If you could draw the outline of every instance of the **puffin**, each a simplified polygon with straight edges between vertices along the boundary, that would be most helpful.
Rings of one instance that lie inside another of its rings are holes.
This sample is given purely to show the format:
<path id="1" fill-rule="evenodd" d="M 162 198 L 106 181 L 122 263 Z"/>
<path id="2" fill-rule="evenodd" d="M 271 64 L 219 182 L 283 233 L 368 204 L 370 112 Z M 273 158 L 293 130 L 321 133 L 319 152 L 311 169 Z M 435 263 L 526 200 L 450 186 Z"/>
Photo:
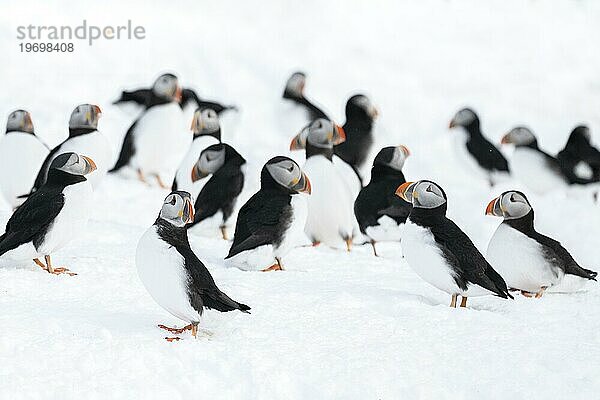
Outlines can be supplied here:
<path id="1" fill-rule="evenodd" d="M 380 241 L 400 241 L 400 225 L 405 223 L 412 208 L 411 204 L 395 195 L 396 188 L 406 181 L 402 170 L 403 166 L 410 153 L 409 149 L 403 145 L 395 147 L 391 146 L 382 148 L 375 158 L 371 172 L 371 180 L 360 192 L 354 203 L 354 212 L 362 234 L 367 236 L 372 247 L 374 255 L 378 256 L 375 244 Z"/>
<path id="2" fill-rule="evenodd" d="M 164 74 L 157 79 L 153 85 L 150 98 L 147 102 L 144 111 L 130 127 L 125 135 L 117 161 L 109 172 L 115 173 L 127 168 L 135 171 L 139 180 L 146 182 L 147 176 L 153 176 L 160 187 L 167 188 L 165 181 L 172 182 L 177 168 L 187 152 L 192 141 L 192 135 L 186 132 L 184 114 L 180 106 L 182 91 L 176 76 L 171 74 Z"/>
<path id="3" fill-rule="evenodd" d="M 457 130 L 458 132 L 454 137 L 455 150 L 460 161 L 472 171 L 487 179 L 491 187 L 507 177 L 510 172 L 508 162 L 498 148 L 497 148 L 484 137 L 480 129 L 480 120 L 476 113 L 470 108 L 465 108 L 458 111 L 449 124 L 449 128 L 462 128 Z"/>
<path id="4" fill-rule="evenodd" d="M 0 190 L 7 203 L 14 209 L 21 205 L 25 199 L 20 196 L 30 191 L 34 183 L 36 176 L 49 152 L 49 148 L 35 133 L 30 113 L 24 110 L 15 110 L 8 117 L 5 134 L 0 140 Z"/>
<path id="5" fill-rule="evenodd" d="M 447 199 L 445 192 L 440 186 L 428 179 L 414 182 L 405 182 L 397 188 L 396 194 L 404 200 L 411 203 L 413 207 L 405 224 L 402 239 L 405 258 L 413 270 L 424 280 L 433 286 L 451 295 L 450 307 L 456 307 L 457 297 L 462 296 L 460 307 L 466 307 L 468 297 L 487 295 L 493 295 L 503 298 L 513 298 L 509 292 L 505 281 L 477 249 L 470 239 L 453 221 L 446 217 Z"/>
<path id="6" fill-rule="evenodd" d="M 171 190 L 183 190 L 189 192 L 193 198 L 197 197 L 202 187 L 206 180 L 200 180 L 192 183 L 190 172 L 197 161 L 202 151 L 206 148 L 213 144 L 217 144 L 221 142 L 221 129 L 217 112 L 212 109 L 209 108 L 205 109 L 196 109 L 192 120 L 191 129 L 193 133 L 193 140 L 184 158 L 180 164 L 174 179 Z"/>
<path id="7" fill-rule="evenodd" d="M 261 270 L 266 271 L 284 270 L 282 259 L 304 236 L 303 230 L 306 222 L 307 210 L 306 199 L 299 194 L 311 194 L 311 183 L 309 179 L 296 162 L 286 156 L 276 156 L 268 161 L 261 169 L 260 188 L 241 208 L 238 214 L 233 242 L 226 258 L 244 259 L 240 263 L 251 263 L 254 254 L 260 254 L 262 248 L 268 248 L 266 251 L 272 265 Z"/>
<path id="8" fill-rule="evenodd" d="M 502 145 L 511 144 L 515 146 L 511 161 L 512 169 L 514 176 L 532 191 L 539 194 L 543 194 L 558 188 L 564 188 L 570 183 L 562 170 L 558 159 L 539 148 L 538 142 L 535 136 L 530 129 L 524 126 L 517 126 L 503 136 L 501 141 Z M 589 179 L 575 178 L 576 182 L 582 184 L 591 182 Z"/>
<path id="9" fill-rule="evenodd" d="M 85 179 L 89 181 L 93 188 L 97 188 L 106 174 L 112 160 L 112 153 L 110 145 L 105 135 L 98 130 L 98 122 L 102 114 L 99 106 L 91 104 L 81 104 L 76 107 L 71 114 L 69 122 L 69 137 L 52 149 L 47 156 L 38 173 L 31 191 L 36 191 L 45 183 L 50 165 L 57 156 L 63 153 L 71 152 L 79 154 L 84 154 L 94 160 L 97 169 Z"/>
<path id="10" fill-rule="evenodd" d="M 600 181 L 600 151 L 591 144 L 591 136 L 589 128 L 584 125 L 579 125 L 572 130 L 565 146 L 557 155 L 558 162 L 563 173 L 570 183 L 578 183 L 581 179 L 595 182 Z"/>
<path id="11" fill-rule="evenodd" d="M 5 233 L 0 236 L 0 257 L 16 261 L 33 260 L 39 267 L 52 274 L 63 274 L 76 275 L 65 268 L 57 268 L 52 265 L 51 254 L 67 245 L 72 240 L 81 236 L 85 231 L 92 202 L 92 187 L 86 176 L 96 170 L 96 164 L 91 158 L 71 152 L 59 154 L 51 163 L 46 182 L 36 191 L 29 196 L 22 205 L 18 207 L 10 218 L 6 225 Z M 42 256 L 45 262 L 39 261 Z"/>
<path id="12" fill-rule="evenodd" d="M 309 122 L 319 118 L 329 119 L 322 109 L 315 104 L 305 96 L 304 91 L 306 80 L 306 74 L 302 72 L 294 72 L 287 81 L 285 87 L 282 97 L 298 105 L 305 110 L 306 122 Z"/>
<path id="13" fill-rule="evenodd" d="M 156 221 L 140 238 L 136 251 L 136 265 L 139 277 L 144 286 L 155 302 L 175 317 L 184 321 L 188 324 L 180 329 L 159 325 L 159 327 L 175 334 L 180 334 L 190 329 L 192 336 L 196 337 L 198 327 L 204 308 L 225 312 L 237 310 L 248 314 L 251 307 L 233 300 L 219 289 L 209 271 L 192 249 L 189 242 L 186 227 L 194 218 L 193 204 L 190 194 L 184 191 L 174 191 L 166 197 Z M 171 341 L 180 339 L 176 337 L 164 339 Z"/>
<path id="14" fill-rule="evenodd" d="M 333 247 L 345 242 L 347 251 L 351 250 L 354 228 L 356 221 L 353 215 L 353 195 L 345 177 L 333 163 L 334 143 L 341 143 L 345 138 L 344 131 L 330 121 L 323 119 L 317 119 L 309 127 L 304 145 L 305 149 L 306 160 L 302 170 L 311 178 L 312 192 L 308 200 L 308 213 L 305 228 L 305 233 L 315 246 L 321 243 Z M 298 135 L 292 141 L 291 148 L 300 145 Z"/>
<path id="15" fill-rule="evenodd" d="M 243 190 L 245 178 L 245 168 L 246 160 L 231 146 L 225 143 L 221 143 L 210 146 L 203 150 L 191 171 L 191 179 L 194 183 L 202 179 L 207 179 L 195 202 L 195 218 L 188 226 L 188 229 L 208 219 L 218 219 L 220 223 L 219 227 L 223 240 L 228 240 L 227 229 L 229 220 L 233 212 L 238 197 Z"/>
<path id="16" fill-rule="evenodd" d="M 519 291 L 527 297 L 541 298 L 546 289 L 559 285 L 567 276 L 577 282 L 579 287 L 589 280 L 596 280 L 597 272 L 582 268 L 565 248 L 557 241 L 536 231 L 534 225 L 534 210 L 524 193 L 514 190 L 510 190 L 491 200 L 486 208 L 486 214 L 503 218 L 503 222 L 498 227 L 490 240 L 487 251 L 488 258 L 506 280 L 508 287 Z"/>

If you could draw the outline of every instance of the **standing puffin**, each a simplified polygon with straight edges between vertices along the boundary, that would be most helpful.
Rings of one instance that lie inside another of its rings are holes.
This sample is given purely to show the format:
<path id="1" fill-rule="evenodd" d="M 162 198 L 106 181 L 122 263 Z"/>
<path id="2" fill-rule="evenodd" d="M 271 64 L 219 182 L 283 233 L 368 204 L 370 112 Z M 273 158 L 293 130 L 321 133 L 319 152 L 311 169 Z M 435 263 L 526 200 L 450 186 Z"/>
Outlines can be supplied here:
<path id="1" fill-rule="evenodd" d="M 449 124 L 449 128 L 461 127 L 460 134 L 455 135 L 455 149 L 459 158 L 470 170 L 486 177 L 491 187 L 510 172 L 507 160 L 497 148 L 484 137 L 480 129 L 480 121 L 476 113 L 467 107 L 457 112 Z"/>
<path id="2" fill-rule="evenodd" d="M 600 151 L 591 144 L 591 135 L 588 127 L 584 125 L 579 125 L 572 131 L 564 148 L 558 153 L 557 158 L 563 173 L 571 183 L 578 183 L 581 179 L 595 181 L 600 181 Z"/>
<path id="3" fill-rule="evenodd" d="M 91 206 L 92 188 L 85 176 L 93 172 L 96 168 L 95 162 L 87 157 L 70 152 L 58 155 L 51 163 L 46 183 L 28 197 L 26 201 L 16 210 L 7 223 L 5 232 L 0 238 L 0 256 L 12 260 L 21 261 L 33 259 L 36 264 L 48 272 L 54 274 L 66 273 L 73 275 L 67 268 L 56 268 L 51 265 L 51 254 L 63 247 L 72 240 L 80 236 L 85 230 Z M 43 256 L 45 260 L 45 264 L 38 259 Z"/>
<path id="4" fill-rule="evenodd" d="M 180 106 L 182 92 L 177 77 L 171 74 L 164 74 L 157 79 L 153 86 L 150 100 L 146 104 L 146 109 L 131 126 L 125 135 L 117 162 L 109 172 L 113 173 L 121 170 L 126 167 L 132 168 L 137 173 L 138 179 L 145 181 L 146 176 L 154 176 L 161 187 L 166 188 L 165 179 L 172 183 L 177 168 L 189 147 L 192 141 L 192 136 L 186 130 L 183 111 Z"/>
<path id="5" fill-rule="evenodd" d="M 377 155 L 373 163 L 371 174 L 371 180 L 360 192 L 354 203 L 354 212 L 360 227 L 360 231 L 369 238 L 375 256 L 377 256 L 375 242 L 389 240 L 400 241 L 399 225 L 404 224 L 412 208 L 411 204 L 396 196 L 395 192 L 399 185 L 406 182 L 402 169 L 406 159 L 411 154 L 406 146 L 401 145 L 397 147 L 384 147 Z"/>
<path id="6" fill-rule="evenodd" d="M 444 190 L 432 181 L 422 180 L 415 182 L 407 182 L 398 187 L 396 194 L 406 201 L 412 203 L 413 208 L 406 223 L 402 238 L 405 257 L 412 269 L 425 281 L 452 296 L 450 307 L 456 307 L 457 295 L 462 296 L 461 307 L 466 307 L 467 297 L 487 295 L 494 295 L 504 298 L 513 297 L 509 294 L 505 281 L 490 265 L 465 233 L 451 220 L 446 217 L 447 199 Z"/>
<path id="7" fill-rule="evenodd" d="M 303 231 L 306 221 L 307 210 L 305 199 L 295 195 L 302 193 L 311 194 L 311 184 L 308 178 L 300 168 L 296 162 L 287 157 L 278 156 L 269 160 L 261 170 L 261 189 L 256 193 L 243 205 L 238 214 L 233 243 L 226 258 L 246 256 L 245 263 L 251 263 L 252 253 L 260 253 L 260 248 L 269 247 L 270 262 L 276 262 L 262 271 L 283 270 L 282 259 L 295 244 L 299 242 L 304 235 Z"/>
<path id="8" fill-rule="evenodd" d="M 234 148 L 227 144 L 222 143 L 209 146 L 203 151 L 191 171 L 191 180 L 195 182 L 212 174 L 201 190 L 195 202 L 195 214 L 194 221 L 188 226 L 191 227 L 210 218 L 217 218 L 220 222 L 219 228 L 224 240 L 228 240 L 227 233 L 227 224 L 233 212 L 238 197 L 243 189 L 245 177 L 244 169 L 246 161 Z"/>
<path id="9" fill-rule="evenodd" d="M 104 177 L 112 160 L 112 154 L 109 142 L 106 138 L 98 129 L 98 122 L 101 115 L 101 110 L 97 105 L 87 104 L 81 104 L 75 108 L 71 114 L 69 122 L 69 137 L 50 151 L 38 173 L 32 191 L 36 191 L 45 183 L 49 168 L 53 160 L 59 155 L 63 153 L 71 152 L 79 154 L 84 154 L 94 160 L 97 170 L 87 177 L 93 188 L 97 187 Z"/>
<path id="10" fill-rule="evenodd" d="M 192 336 L 196 337 L 198 324 L 205 308 L 226 312 L 236 310 L 248 313 L 249 307 L 231 299 L 217 287 L 210 273 L 191 248 L 189 243 L 186 224 L 193 221 L 194 215 L 192 201 L 188 192 L 176 191 L 167 196 L 156 221 L 144 234 L 140 239 L 136 251 L 136 262 L 139 278 L 156 303 L 174 316 L 189 324 L 181 329 L 158 326 L 172 333 L 179 334 L 191 329 Z M 179 338 L 165 338 L 171 341 Z"/>
<path id="11" fill-rule="evenodd" d="M 521 191 L 507 191 L 491 201 L 486 208 L 486 215 L 502 217 L 503 221 L 496 230 L 489 243 L 487 253 L 488 258 L 503 276 L 511 289 L 520 290 L 522 294 L 528 297 L 541 297 L 547 288 L 560 284 L 567 274 L 571 276 L 582 285 L 588 280 L 596 280 L 597 272 L 582 268 L 559 242 L 536 231 L 534 227 L 534 212 L 527 198 Z"/>
<path id="12" fill-rule="evenodd" d="M 333 247 L 343 241 L 346 245 L 347 251 L 351 250 L 355 220 L 352 212 L 353 206 L 353 199 L 352 192 L 344 176 L 340 172 L 333 163 L 333 149 L 334 143 L 340 143 L 345 139 L 344 131 L 328 120 L 320 119 L 313 122 L 310 126 L 306 137 L 305 146 L 306 161 L 302 169 L 310 177 L 312 186 L 312 193 L 308 200 L 308 214 L 305 228 L 305 232 L 315 246 L 321 242 Z M 298 137 L 292 140 L 292 147 L 299 142 Z"/>
<path id="13" fill-rule="evenodd" d="M 24 110 L 16 110 L 9 115 L 6 127 L 6 134 L 0 140 L 0 188 L 5 200 L 13 209 L 21 205 L 25 199 L 20 196 L 30 191 L 34 183 L 36 176 L 49 152 L 48 147 L 34 134 L 34 128 L 30 114 Z"/>
<path id="14" fill-rule="evenodd" d="M 197 197 L 205 181 L 203 180 L 192 182 L 190 172 L 198 160 L 200 155 L 203 150 L 213 144 L 217 144 L 221 142 L 221 129 L 218 115 L 214 109 L 197 109 L 194 114 L 191 127 L 194 137 L 186 155 L 180 164 L 174 179 L 172 186 L 172 191 L 179 190 L 183 190 L 189 192 L 193 199 Z"/>

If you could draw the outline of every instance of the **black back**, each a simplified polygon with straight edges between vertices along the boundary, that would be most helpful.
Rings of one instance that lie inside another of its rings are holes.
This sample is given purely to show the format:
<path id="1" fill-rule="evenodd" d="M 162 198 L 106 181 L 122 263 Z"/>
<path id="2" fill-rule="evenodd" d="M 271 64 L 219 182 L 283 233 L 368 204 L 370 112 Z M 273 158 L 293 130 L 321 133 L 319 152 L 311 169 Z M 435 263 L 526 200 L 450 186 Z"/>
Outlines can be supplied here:
<path id="1" fill-rule="evenodd" d="M 349 100 L 346 105 L 346 121 L 343 127 L 346 136 L 346 140 L 335 147 L 335 154 L 347 163 L 351 165 L 356 169 L 360 169 L 366 160 L 370 152 L 374 141 L 373 134 L 373 126 L 374 122 L 371 116 L 369 116 L 364 108 L 358 106 Z"/>
<path id="2" fill-rule="evenodd" d="M 582 184 L 600 181 L 600 151 L 593 146 L 584 132 L 587 128 L 584 126 L 578 126 L 572 131 L 566 144 L 563 150 L 558 153 L 557 158 L 564 175 L 566 176 L 570 183 Z M 588 178 L 581 177 L 577 175 L 575 170 L 580 161 L 585 163 L 592 169 L 592 176 Z"/>
<path id="3" fill-rule="evenodd" d="M 466 144 L 468 151 L 476 160 L 480 167 L 491 172 L 496 171 L 500 171 L 509 172 L 508 162 L 499 150 L 481 134 L 479 119 L 476 118 L 472 123 L 464 127 L 468 134 L 469 138 Z"/>
<path id="4" fill-rule="evenodd" d="M 248 313 L 250 307 L 244 304 L 234 301 L 219 289 L 210 273 L 206 267 L 199 259 L 191 249 L 185 227 L 177 227 L 159 218 L 155 223 L 159 237 L 173 247 L 184 259 L 184 265 L 189 277 L 187 290 L 191 305 L 198 312 L 202 314 L 204 307 L 211 309 L 215 309 L 222 312 L 237 310 Z"/>

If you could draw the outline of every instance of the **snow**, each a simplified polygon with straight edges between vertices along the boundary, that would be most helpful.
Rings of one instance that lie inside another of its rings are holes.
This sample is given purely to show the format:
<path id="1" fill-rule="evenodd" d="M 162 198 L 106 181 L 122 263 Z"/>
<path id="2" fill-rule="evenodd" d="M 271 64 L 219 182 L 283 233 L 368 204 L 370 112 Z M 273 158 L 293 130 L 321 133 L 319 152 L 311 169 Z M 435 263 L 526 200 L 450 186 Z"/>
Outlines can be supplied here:
<path id="1" fill-rule="evenodd" d="M 287 76 L 299 68 L 308 74 L 306 92 L 342 123 L 345 98 L 358 91 L 367 93 L 380 110 L 376 146 L 405 144 L 412 150 L 404 171 L 410 179 L 429 178 L 440 184 L 449 196 L 449 214 L 484 252 L 499 219 L 483 216 L 487 202 L 508 188 L 525 190 L 536 212 L 537 229 L 561 241 L 582 265 L 598 271 L 600 213 L 588 190 L 555 191 L 539 197 L 512 180 L 490 190 L 482 179 L 470 176 L 453 157 L 448 121 L 460 107 L 468 105 L 479 111 L 484 133 L 496 143 L 513 125 L 527 123 L 548 152 L 558 152 L 574 125 L 587 121 L 596 142 L 600 144 L 600 54 L 598 49 L 600 4 L 593 1 L 448 1 L 346 1 L 142 2 L 23 2 L 4 4 L 0 19 L 0 48 L 5 56 L 1 64 L 0 121 L 16 108 L 29 109 L 38 134 L 52 146 L 65 138 L 69 113 L 80 102 L 98 103 L 104 112 L 100 125 L 116 152 L 132 115 L 110 105 L 121 89 L 148 86 L 161 71 L 176 71 L 184 85 L 197 88 L 201 96 L 239 105 L 241 112 L 224 121 L 223 139 L 237 148 L 248 161 L 248 179 L 241 203 L 257 189 L 259 168 L 271 156 L 288 153 L 288 144 L 302 126 L 287 126 L 280 97 Z M 0 398 L 168 398 L 303 399 L 367 399 L 596 398 L 599 390 L 600 290 L 595 282 L 574 294 L 547 294 L 540 300 L 518 297 L 514 302 L 491 297 L 470 298 L 468 309 L 449 309 L 450 297 L 422 281 L 402 260 L 400 246 L 392 243 L 378 245 L 381 258 L 373 258 L 370 246 L 356 246 L 352 253 L 322 247 L 294 249 L 285 259 L 286 272 L 264 273 L 227 268 L 223 258 L 229 246 L 217 236 L 194 235 L 193 246 L 223 291 L 252 307 L 252 314 L 206 312 L 199 339 L 167 343 L 156 324 L 182 325 L 153 302 L 137 277 L 134 259 L 137 240 L 154 220 L 167 191 L 109 176 L 97 191 L 87 234 L 55 254 L 52 260 L 80 274 L 74 277 L 49 275 L 33 265 L 0 265 Z M 16 38 L 17 25 L 79 25 L 83 18 L 96 25 L 132 23 L 146 27 L 146 40 L 97 41 L 92 47 L 78 41 L 72 54 L 20 54 Z M 8 205 L 1 205 L 0 226 L 10 217 Z"/>

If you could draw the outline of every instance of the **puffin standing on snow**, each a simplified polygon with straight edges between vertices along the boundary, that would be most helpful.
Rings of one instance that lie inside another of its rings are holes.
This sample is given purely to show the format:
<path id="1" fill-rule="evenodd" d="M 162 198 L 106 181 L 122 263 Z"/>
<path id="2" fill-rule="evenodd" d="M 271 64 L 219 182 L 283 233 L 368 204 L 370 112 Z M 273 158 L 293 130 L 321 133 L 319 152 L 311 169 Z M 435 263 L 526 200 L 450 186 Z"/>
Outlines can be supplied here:
<path id="1" fill-rule="evenodd" d="M 26 201 L 16 210 L 7 223 L 5 232 L 0 238 L 0 256 L 8 259 L 20 261 L 33 259 L 36 264 L 48 272 L 54 274 L 66 273 L 70 275 L 76 275 L 65 268 L 56 268 L 51 265 L 51 254 L 63 247 L 71 241 L 84 233 L 91 207 L 92 193 L 92 188 L 85 176 L 93 172 L 96 168 L 95 162 L 87 157 L 70 152 L 60 154 L 53 160 L 49 170 L 46 183 L 28 197 Z M 39 260 L 40 256 L 45 258 L 45 264 Z"/>
<path id="2" fill-rule="evenodd" d="M 572 276 L 581 287 L 587 280 L 596 280 L 597 272 L 582 268 L 559 242 L 536 231 L 534 227 L 534 212 L 527 198 L 521 191 L 507 191 L 491 201 L 486 208 L 486 215 L 502 217 L 503 221 L 496 230 L 489 243 L 487 253 L 488 258 L 502 275 L 511 289 L 520 290 L 522 294 L 528 297 L 541 297 L 546 289 L 560 284 L 567 275 Z"/>
<path id="3" fill-rule="evenodd" d="M 468 165 L 470 170 L 486 177 L 491 187 L 510 172 L 507 160 L 497 148 L 484 137 L 480 129 L 480 122 L 479 118 L 475 112 L 467 107 L 457 112 L 449 124 L 449 128 L 461 127 L 460 134 L 455 135 L 455 149 L 460 160 L 466 165 Z"/>
<path id="4" fill-rule="evenodd" d="M 371 172 L 371 180 L 360 192 L 354 203 L 354 212 L 362 233 L 368 237 L 373 248 L 374 255 L 377 256 L 375 242 L 390 240 L 400 241 L 400 233 L 399 226 L 405 223 L 412 208 L 411 204 L 396 196 L 395 192 L 399 185 L 406 182 L 402 169 L 406 159 L 411 154 L 406 146 L 401 145 L 397 147 L 385 147 L 376 155 Z"/>
<path id="5" fill-rule="evenodd" d="M 347 251 L 351 250 L 355 220 L 352 212 L 353 206 L 353 199 L 352 192 L 346 180 L 333 163 L 333 149 L 334 143 L 341 143 L 345 138 L 344 131 L 328 120 L 320 119 L 313 122 L 310 126 L 304 144 L 297 136 L 292 141 L 291 148 L 295 148 L 301 144 L 305 145 L 306 160 L 302 170 L 311 178 L 312 192 L 308 200 L 308 214 L 305 229 L 305 233 L 315 246 L 321 242 L 334 247 L 345 241 Z"/>
<path id="6" fill-rule="evenodd" d="M 244 186 L 245 175 L 244 170 L 246 161 L 234 148 L 227 144 L 222 143 L 209 146 L 203 151 L 191 171 L 191 178 L 193 183 L 212 174 L 201 190 L 195 202 L 195 216 L 193 221 L 188 227 L 192 227 L 210 218 L 216 218 L 220 220 L 219 226 L 223 240 L 228 240 L 227 231 L 227 224 L 233 212 L 238 197 Z"/>
<path id="7" fill-rule="evenodd" d="M 194 215 L 192 201 L 188 192 L 176 191 L 167 196 L 156 221 L 140 238 L 136 251 L 136 264 L 140 280 L 154 300 L 163 308 L 174 316 L 189 324 L 181 329 L 158 326 L 172 333 L 179 334 L 191 329 L 192 336 L 196 337 L 198 327 L 204 308 L 213 309 L 223 312 L 238 310 L 247 313 L 250 307 L 232 300 L 217 287 L 209 271 L 191 249 L 185 224 L 193 221 Z M 170 341 L 180 338 L 165 338 Z"/>
<path id="8" fill-rule="evenodd" d="M 467 235 L 451 220 L 446 217 L 447 197 L 443 189 L 432 181 L 422 180 L 415 182 L 407 182 L 398 187 L 396 194 L 406 201 L 412 203 L 413 208 L 406 223 L 402 238 L 405 257 L 412 269 L 425 281 L 452 296 L 450 307 L 456 307 L 457 296 L 462 296 L 461 307 L 466 307 L 468 297 L 487 295 L 495 295 L 502 298 L 512 298 L 504 280 L 491 266 L 477 249 Z"/>
<path id="9" fill-rule="evenodd" d="M 180 105 L 182 93 L 177 77 L 171 74 L 163 74 L 154 83 L 150 98 L 146 104 L 145 110 L 131 126 L 125 135 L 117 162 L 109 172 L 113 173 L 121 170 L 126 167 L 131 168 L 137 173 L 138 179 L 145 181 L 147 176 L 154 176 L 161 187 L 166 188 L 165 181 L 172 182 L 178 166 L 187 151 L 192 141 L 192 136 L 186 130 L 183 112 Z"/>
<path id="10" fill-rule="evenodd" d="M 109 142 L 104 135 L 98 129 L 98 123 L 101 116 L 101 110 L 99 106 L 90 104 L 81 104 L 75 108 L 71 114 L 69 122 L 69 137 L 50 151 L 38 173 L 32 191 L 36 191 L 45 183 L 50 165 L 57 156 L 63 153 L 71 152 L 79 154 L 84 154 L 94 160 L 97 169 L 86 178 L 91 184 L 94 189 L 98 186 L 107 172 L 109 164 L 112 160 L 112 153 Z"/>
<path id="11" fill-rule="evenodd" d="M 293 246 L 299 242 L 304 235 L 303 230 L 306 222 L 307 208 L 305 199 L 297 194 L 302 193 L 311 194 L 311 184 L 308 178 L 295 161 L 283 156 L 278 156 L 269 160 L 261 170 L 261 189 L 256 193 L 243 205 L 238 214 L 233 243 L 226 258 L 227 259 L 234 257 L 238 259 L 244 256 L 244 263 L 251 263 L 252 253 L 261 253 L 260 248 L 269 247 L 269 257 L 274 264 L 261 271 L 283 270 L 282 257 L 286 255 Z"/>
<path id="12" fill-rule="evenodd" d="M 564 148 L 559 152 L 557 156 L 562 172 L 566 176 L 570 183 L 576 183 L 580 180 L 600 181 L 600 151 L 591 144 L 591 135 L 588 127 L 584 125 L 579 125 L 572 131 Z"/>
<path id="13" fill-rule="evenodd" d="M 0 140 L 0 189 L 4 198 L 13 209 L 21 205 L 25 199 L 20 196 L 30 191 L 34 183 L 36 176 L 49 152 L 48 147 L 34 134 L 34 128 L 30 114 L 24 110 L 15 110 L 8 117 L 6 128 L 6 134 Z"/>
<path id="14" fill-rule="evenodd" d="M 197 109 L 194 114 L 191 127 L 194 137 L 189 149 L 179 166 L 172 185 L 172 191 L 179 190 L 183 190 L 189 192 L 193 199 L 197 197 L 206 180 L 200 180 L 192 182 L 190 172 L 198 160 L 202 151 L 211 145 L 221 143 L 221 129 L 218 115 L 214 109 Z"/>

